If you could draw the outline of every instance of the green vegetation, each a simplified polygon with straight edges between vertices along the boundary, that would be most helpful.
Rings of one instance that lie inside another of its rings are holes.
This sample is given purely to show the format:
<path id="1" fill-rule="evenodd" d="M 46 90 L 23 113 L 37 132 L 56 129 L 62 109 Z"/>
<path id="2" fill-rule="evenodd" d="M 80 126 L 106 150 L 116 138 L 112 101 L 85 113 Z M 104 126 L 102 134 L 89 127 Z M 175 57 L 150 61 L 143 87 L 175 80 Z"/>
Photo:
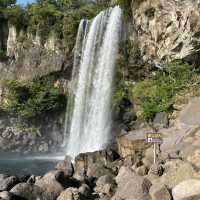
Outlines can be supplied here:
<path id="1" fill-rule="evenodd" d="M 117 0 L 117 4 L 120 5 L 120 6 L 123 10 L 124 16 L 126 20 L 132 19 L 132 1 L 129 0 Z M 133 1 L 134 2 L 136 0 Z"/>
<path id="2" fill-rule="evenodd" d="M 128 75 L 129 77 L 128 67 L 130 62 L 135 63 L 137 63 L 141 58 L 141 54 L 138 41 L 137 40 L 130 42 L 132 41 L 129 40 L 121 42 L 117 61 L 116 64 L 116 71 L 114 81 L 114 87 L 112 99 L 112 103 L 114 106 L 119 104 L 123 98 L 129 98 L 129 89 L 131 86 L 132 85 L 130 81 Z"/>
<path id="3" fill-rule="evenodd" d="M 129 94 L 131 99 L 137 104 L 141 106 L 143 114 L 143 117 L 147 120 L 151 120 L 154 118 L 155 114 L 164 111 L 168 112 L 170 107 L 173 103 L 175 99 L 175 95 L 182 90 L 183 90 L 188 86 L 195 82 L 197 74 L 196 73 L 191 66 L 187 64 L 180 61 L 177 61 L 170 63 L 163 66 L 162 70 L 155 71 L 153 76 L 147 78 L 134 84 L 129 87 Z"/>
<path id="4" fill-rule="evenodd" d="M 26 118 L 33 117 L 47 111 L 58 110 L 65 109 L 66 103 L 66 98 L 60 86 L 54 82 L 53 78 L 43 78 L 41 79 L 36 79 L 32 81 L 24 80 L 13 80 L 5 81 L 1 84 L 3 84 L 7 91 L 3 105 L 1 105 L 1 109 L 8 113 L 16 115 L 21 118 Z"/>
<path id="5" fill-rule="evenodd" d="M 74 46 L 75 41 L 78 27 L 80 20 L 84 18 L 91 19 L 97 15 L 101 11 L 109 6 L 109 0 L 100 0 L 95 4 L 85 4 L 80 0 L 39 0 L 35 3 L 30 4 L 25 8 L 16 5 L 14 0 L 0 0 L 0 22 L 3 20 L 7 20 L 8 22 L 16 27 L 18 31 L 23 29 L 26 33 L 30 33 L 34 35 L 39 35 L 43 43 L 49 36 L 49 35 L 53 34 L 59 39 L 63 42 L 64 47 L 71 51 Z"/>

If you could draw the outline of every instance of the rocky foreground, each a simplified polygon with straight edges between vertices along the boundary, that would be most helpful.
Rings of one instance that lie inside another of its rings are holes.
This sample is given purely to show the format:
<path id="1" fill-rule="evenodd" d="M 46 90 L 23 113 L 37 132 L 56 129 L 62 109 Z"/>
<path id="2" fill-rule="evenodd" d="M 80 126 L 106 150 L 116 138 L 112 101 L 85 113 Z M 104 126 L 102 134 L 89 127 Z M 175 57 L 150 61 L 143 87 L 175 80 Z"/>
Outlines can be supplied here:
<path id="1" fill-rule="evenodd" d="M 200 102 L 200 97 L 196 97 L 189 100 L 189 103 L 182 106 L 174 115 L 175 120 L 168 121 L 164 113 L 159 114 L 154 121 L 154 126 L 158 127 L 160 132 L 163 133 L 163 143 L 157 153 L 157 163 L 153 164 L 153 150 L 152 145 L 145 142 L 145 134 L 149 129 L 142 128 L 122 135 L 118 138 L 118 150 L 113 150 L 109 149 L 91 153 L 87 153 L 78 155 L 72 164 L 70 157 L 66 156 L 65 160 L 58 163 L 55 169 L 41 177 L 32 175 L 20 177 L 11 176 L 0 174 L 0 199 L 7 200 L 15 200 L 19 199 L 30 200 L 103 200 L 200 200 L 200 118 L 200 112 L 199 108 Z"/>

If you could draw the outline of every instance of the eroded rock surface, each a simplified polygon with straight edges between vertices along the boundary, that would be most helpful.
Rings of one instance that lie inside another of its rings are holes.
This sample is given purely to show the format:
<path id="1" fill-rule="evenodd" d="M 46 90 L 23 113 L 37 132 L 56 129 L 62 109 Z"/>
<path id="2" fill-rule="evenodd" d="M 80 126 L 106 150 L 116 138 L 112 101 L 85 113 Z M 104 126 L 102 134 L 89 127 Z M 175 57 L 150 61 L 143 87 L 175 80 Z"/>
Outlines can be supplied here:
<path id="1" fill-rule="evenodd" d="M 146 1 L 141 1 L 137 7 L 133 5 L 132 13 L 133 11 L 133 22 L 135 26 L 140 44 L 140 48 L 142 51 L 143 59 L 146 61 L 155 60 L 153 61 L 159 63 L 163 61 L 168 61 L 176 59 L 187 59 L 198 62 L 198 58 L 200 41 L 200 26 L 199 22 L 200 12 L 200 4 L 198 0 L 189 1 L 183 0 L 150 0 Z"/>

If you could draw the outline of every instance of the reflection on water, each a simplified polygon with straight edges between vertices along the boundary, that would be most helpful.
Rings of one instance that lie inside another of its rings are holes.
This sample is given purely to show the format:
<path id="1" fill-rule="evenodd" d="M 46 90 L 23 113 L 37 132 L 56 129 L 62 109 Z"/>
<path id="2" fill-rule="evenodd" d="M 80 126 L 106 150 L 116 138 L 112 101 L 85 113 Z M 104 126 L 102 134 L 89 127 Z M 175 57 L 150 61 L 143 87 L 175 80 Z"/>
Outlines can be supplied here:
<path id="1" fill-rule="evenodd" d="M 45 155 L 47 156 L 29 156 L 23 157 L 19 155 L 7 155 L 3 154 L 5 155 L 0 155 L 0 174 L 16 175 L 17 176 L 29 175 L 33 174 L 39 176 L 39 175 L 43 175 L 49 171 L 54 169 L 55 166 L 59 160 L 63 158 L 64 157 L 56 156 L 56 157 Z"/>

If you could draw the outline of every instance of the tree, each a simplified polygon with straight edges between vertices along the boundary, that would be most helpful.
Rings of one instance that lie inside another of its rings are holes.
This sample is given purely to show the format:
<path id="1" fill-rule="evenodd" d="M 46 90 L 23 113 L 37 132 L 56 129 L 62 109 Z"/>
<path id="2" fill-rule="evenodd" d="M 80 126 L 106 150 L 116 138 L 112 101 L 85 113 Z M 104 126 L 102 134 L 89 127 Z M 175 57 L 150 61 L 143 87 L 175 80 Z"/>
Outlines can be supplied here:
<path id="1" fill-rule="evenodd" d="M 6 8 L 16 4 L 16 0 L 0 0 L 0 8 Z"/>

